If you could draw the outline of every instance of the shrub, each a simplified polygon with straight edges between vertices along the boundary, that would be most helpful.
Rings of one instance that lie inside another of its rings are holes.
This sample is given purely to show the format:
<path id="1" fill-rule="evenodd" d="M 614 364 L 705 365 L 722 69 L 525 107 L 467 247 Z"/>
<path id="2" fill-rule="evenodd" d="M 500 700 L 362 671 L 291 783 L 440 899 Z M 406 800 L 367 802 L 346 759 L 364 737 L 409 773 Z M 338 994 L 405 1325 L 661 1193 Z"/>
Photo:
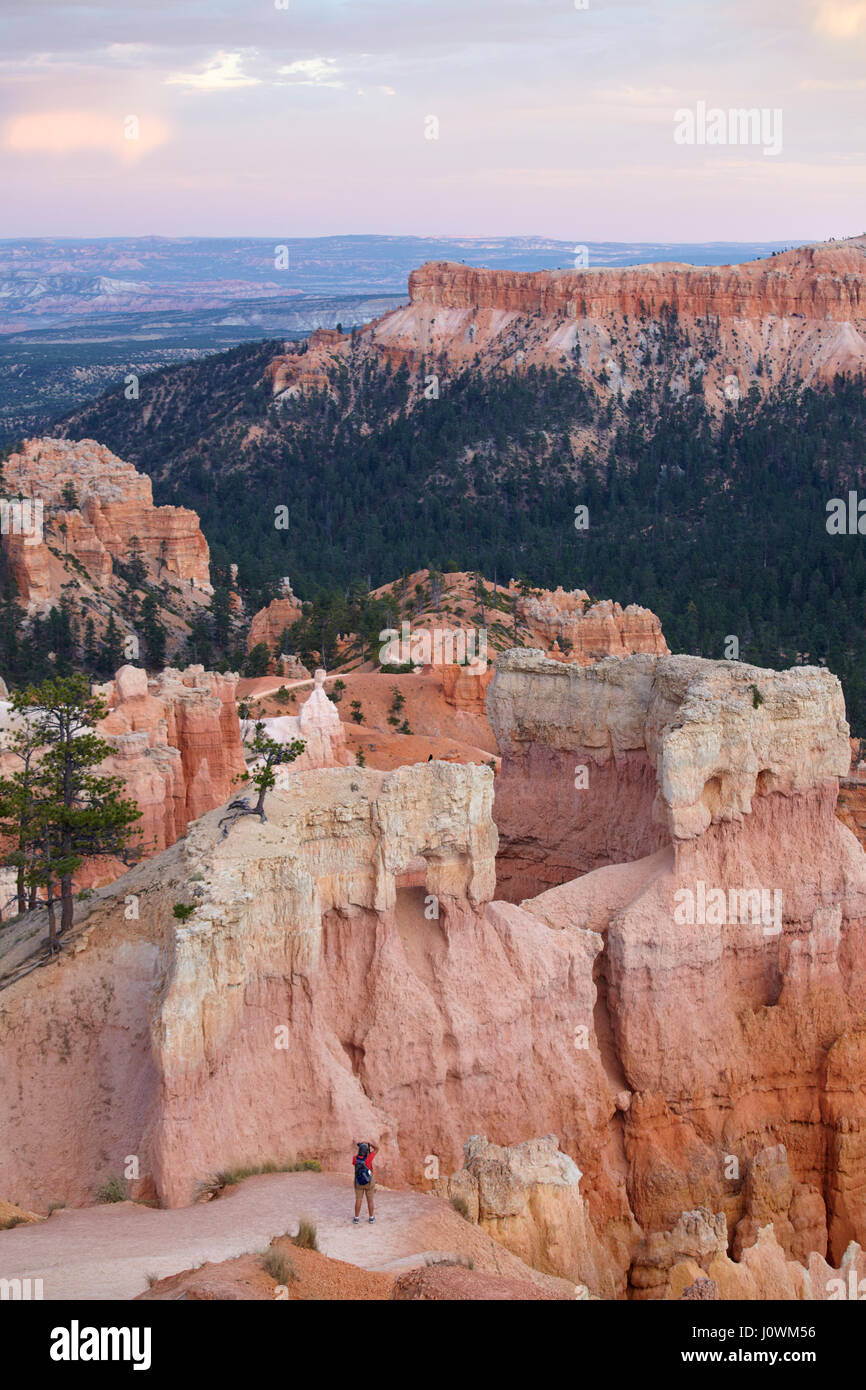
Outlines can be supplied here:
<path id="1" fill-rule="evenodd" d="M 301 1218 L 297 1234 L 291 1238 L 294 1244 L 299 1248 L 318 1251 L 317 1234 L 315 1223 L 306 1218 Z"/>
<path id="2" fill-rule="evenodd" d="M 123 1178 L 114 1175 L 97 1189 L 96 1198 L 97 1202 L 105 1204 L 119 1202 L 127 1200 L 126 1184 Z"/>
<path id="3" fill-rule="evenodd" d="M 189 919 L 195 910 L 194 905 L 189 905 L 178 902 L 174 904 L 173 910 L 173 914 L 175 918 L 181 921 L 185 921 Z"/>
<path id="4" fill-rule="evenodd" d="M 450 1197 L 450 1202 L 453 1208 L 466 1220 L 471 1223 L 472 1219 L 467 1201 L 463 1196 L 457 1194 Z"/>
<path id="5" fill-rule="evenodd" d="M 196 1195 L 199 1200 L 207 1196 L 218 1197 L 228 1187 L 233 1186 L 250 1177 L 265 1174 L 307 1171 L 322 1172 L 320 1161 L 313 1159 L 295 1159 L 293 1160 L 269 1160 L 255 1166 L 242 1166 L 218 1171 L 205 1179 L 198 1184 Z"/>
<path id="6" fill-rule="evenodd" d="M 276 1283 L 284 1286 L 298 1279 L 297 1273 L 294 1264 L 290 1258 L 277 1248 L 271 1248 L 264 1255 L 262 1259 L 262 1267 L 267 1274 L 274 1279 Z"/>

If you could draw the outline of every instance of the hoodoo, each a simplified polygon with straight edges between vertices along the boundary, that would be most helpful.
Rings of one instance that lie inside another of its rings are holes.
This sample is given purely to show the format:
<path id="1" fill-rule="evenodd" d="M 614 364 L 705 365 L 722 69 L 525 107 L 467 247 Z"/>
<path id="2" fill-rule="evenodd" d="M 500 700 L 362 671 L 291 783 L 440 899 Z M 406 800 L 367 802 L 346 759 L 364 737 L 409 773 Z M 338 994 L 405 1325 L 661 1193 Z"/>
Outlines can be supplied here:
<path id="1" fill-rule="evenodd" d="M 689 657 L 637 655 L 584 667 L 517 650 L 500 657 L 486 703 L 504 758 L 495 800 L 490 769 L 432 762 L 385 773 L 351 767 L 289 773 L 272 797 L 267 824 L 241 822 L 223 838 L 216 811 L 199 819 L 180 842 L 96 895 L 75 933 L 73 950 L 40 975 L 21 978 L 0 994 L 2 1163 L 9 1198 L 24 1206 L 87 1198 L 129 1151 L 141 1160 L 136 1192 L 184 1205 L 213 1170 L 289 1152 L 340 1168 L 347 1131 L 376 1133 L 390 1184 L 430 1191 L 429 1156 L 436 1155 L 441 1191 L 460 1197 L 508 1248 L 603 1297 L 669 1298 L 707 1277 L 729 1296 L 827 1297 L 820 1284 L 858 1270 L 866 1229 L 866 985 L 866 854 L 834 814 L 836 788 L 851 756 L 839 682 L 819 667 L 779 672 Z M 704 893 L 699 915 L 678 912 L 683 895 Z M 494 901 L 497 847 L 502 891 L 522 902 Z M 764 890 L 780 903 L 779 919 L 762 911 Z"/>

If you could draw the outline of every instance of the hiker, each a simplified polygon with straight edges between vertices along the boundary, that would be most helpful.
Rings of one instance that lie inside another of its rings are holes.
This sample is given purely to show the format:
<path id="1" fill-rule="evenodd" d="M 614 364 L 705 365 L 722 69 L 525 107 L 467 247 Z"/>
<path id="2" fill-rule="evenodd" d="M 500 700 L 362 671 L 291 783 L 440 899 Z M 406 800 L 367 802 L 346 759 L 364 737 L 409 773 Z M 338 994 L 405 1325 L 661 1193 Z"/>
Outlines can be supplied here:
<path id="1" fill-rule="evenodd" d="M 372 1161 L 378 1151 L 378 1145 L 356 1141 L 358 1152 L 353 1158 L 355 1174 L 354 1182 L 355 1206 L 353 1224 L 358 1224 L 362 1200 L 366 1196 L 369 1223 L 374 1223 L 374 1201 L 375 1179 L 372 1172 Z"/>

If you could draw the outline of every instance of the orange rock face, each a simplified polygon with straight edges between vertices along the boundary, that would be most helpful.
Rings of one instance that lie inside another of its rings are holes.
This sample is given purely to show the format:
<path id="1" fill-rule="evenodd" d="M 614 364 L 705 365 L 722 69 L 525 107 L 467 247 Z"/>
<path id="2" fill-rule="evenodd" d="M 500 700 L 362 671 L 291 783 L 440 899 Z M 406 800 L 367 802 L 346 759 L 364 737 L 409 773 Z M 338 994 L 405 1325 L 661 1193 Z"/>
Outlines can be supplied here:
<path id="1" fill-rule="evenodd" d="M 111 697 L 113 706 L 100 728 L 115 743 L 116 751 L 107 762 L 107 771 L 124 779 L 127 795 L 136 801 L 142 813 L 139 830 L 146 853 L 156 853 L 174 843 L 185 831 L 188 823 L 227 800 L 235 789 L 235 779 L 246 770 L 234 694 L 236 677 L 216 675 L 194 666 L 182 672 L 170 668 L 149 682 L 143 669 L 126 666 L 117 672 Z"/>
<path id="2" fill-rule="evenodd" d="M 486 692 L 493 678 L 493 668 L 488 666 L 482 671 L 476 670 L 471 666 L 448 665 L 441 668 L 444 699 L 448 705 L 456 709 L 479 715 L 486 715 Z"/>
<path id="3" fill-rule="evenodd" d="M 422 358 L 444 371 L 459 370 L 477 360 L 482 370 L 493 367 L 517 371 L 535 363 L 589 372 L 601 392 L 622 393 L 625 398 L 653 377 L 681 395 L 699 378 L 709 404 L 721 408 L 755 388 L 763 393 L 789 373 L 801 381 L 831 380 L 837 372 L 858 372 L 866 366 L 866 237 L 805 247 L 766 259 L 734 266 L 702 267 L 668 263 L 628 268 L 520 272 L 480 269 L 449 262 L 430 262 L 410 273 L 408 306 L 394 310 L 363 330 L 360 350 L 417 368 Z"/>
<path id="4" fill-rule="evenodd" d="M 334 330 L 316 329 L 310 334 L 305 350 L 286 353 L 274 358 L 265 371 L 265 378 L 271 385 L 273 394 L 291 397 L 328 388 L 328 372 L 336 356 L 341 355 L 350 342 L 350 337 Z"/>
<path id="5" fill-rule="evenodd" d="M 95 586 L 109 585 L 115 561 L 128 562 L 137 551 L 152 582 L 167 579 L 188 590 L 210 595 L 209 551 L 195 513 L 186 508 L 154 507 L 151 480 L 92 440 L 31 439 L 3 465 L 6 495 L 23 497 L 39 508 L 41 526 L 27 535 L 6 530 L 2 538 L 21 598 L 38 609 L 58 600 L 62 586 L 69 578 L 63 558 L 78 562 Z"/>
<path id="6" fill-rule="evenodd" d="M 247 652 L 263 641 L 275 655 L 280 655 L 281 640 L 284 632 L 292 627 L 302 616 L 301 603 L 293 596 L 273 599 L 267 607 L 258 611 L 252 619 L 246 641 Z"/>
<path id="7" fill-rule="evenodd" d="M 588 665 L 607 656 L 625 656 L 638 653 L 667 654 L 669 650 L 658 617 L 649 610 L 636 605 L 629 605 L 624 609 L 614 601 L 606 600 L 590 605 L 589 596 L 582 590 L 567 592 L 559 588 L 555 591 L 517 599 L 517 616 L 529 630 L 531 642 L 543 650 L 558 648 L 553 654 L 560 659 Z"/>

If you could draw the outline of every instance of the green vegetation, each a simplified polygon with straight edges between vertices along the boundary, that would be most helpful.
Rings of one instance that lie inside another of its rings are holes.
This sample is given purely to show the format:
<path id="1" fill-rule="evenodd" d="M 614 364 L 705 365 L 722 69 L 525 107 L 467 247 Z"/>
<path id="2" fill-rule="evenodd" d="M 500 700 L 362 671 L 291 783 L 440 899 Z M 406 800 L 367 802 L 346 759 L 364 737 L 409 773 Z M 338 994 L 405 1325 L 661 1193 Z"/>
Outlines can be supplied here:
<path id="1" fill-rule="evenodd" d="M 755 390 L 716 420 L 706 408 L 697 376 L 680 398 L 661 385 L 687 341 L 672 310 L 660 316 L 658 375 L 626 401 L 600 399 L 587 374 L 531 367 L 518 376 L 468 370 L 444 384 L 438 400 L 419 400 L 407 411 L 412 389 L 407 372 L 360 361 L 333 375 L 332 391 L 274 406 L 262 374 L 277 346 L 261 343 L 142 379 L 155 407 L 147 425 L 116 390 L 76 416 L 76 434 L 98 438 L 154 478 L 157 500 L 196 508 L 218 565 L 238 559 L 240 588 L 256 600 L 276 594 L 280 576 L 290 571 L 296 592 L 309 597 L 290 639 L 300 658 L 329 661 L 339 632 L 360 631 L 365 655 L 378 649 L 378 632 L 412 618 L 417 597 L 407 591 L 387 600 L 370 598 L 370 588 L 425 566 L 441 574 L 457 567 L 498 581 L 520 575 L 528 586 L 576 587 L 655 610 L 672 649 L 722 659 L 728 635 L 737 635 L 741 660 L 770 667 L 824 662 L 842 678 L 853 732 L 866 732 L 866 634 L 861 603 L 866 587 L 866 547 L 861 536 L 828 535 L 826 502 L 858 487 L 866 442 L 866 394 L 862 378 L 805 389 L 776 388 L 765 400 Z M 272 498 L 293 498 L 291 530 L 274 528 Z M 573 525 L 576 505 L 588 507 L 589 527 L 578 532 Z"/>
<path id="2" fill-rule="evenodd" d="M 198 1184 L 197 1195 L 199 1199 L 206 1197 L 218 1197 L 226 1188 L 233 1186 L 250 1177 L 264 1174 L 309 1171 L 322 1172 L 321 1165 L 317 1160 L 307 1159 L 269 1160 L 257 1165 L 237 1167 L 219 1171 Z"/>
<path id="3" fill-rule="evenodd" d="M 124 1201 L 128 1199 L 126 1184 L 123 1178 L 119 1176 L 113 1176 L 97 1188 L 96 1199 L 98 1203 L 106 1204 Z"/>
<path id="4" fill-rule="evenodd" d="M 50 950 L 59 950 L 58 937 L 72 927 L 74 915 L 73 877 L 85 859 L 125 855 L 140 811 L 132 801 L 122 798 L 123 779 L 101 775 L 95 770 L 112 751 L 112 744 L 95 733 L 95 725 L 107 712 L 103 701 L 91 695 L 87 677 L 80 675 L 49 680 L 14 693 L 11 708 L 22 722 L 7 746 L 19 765 L 9 776 L 0 779 L 0 834 L 3 838 L 2 864 L 16 870 L 18 911 L 35 906 L 40 895 L 48 904 Z M 61 917 L 58 931 L 55 906 L 60 901 Z"/>

